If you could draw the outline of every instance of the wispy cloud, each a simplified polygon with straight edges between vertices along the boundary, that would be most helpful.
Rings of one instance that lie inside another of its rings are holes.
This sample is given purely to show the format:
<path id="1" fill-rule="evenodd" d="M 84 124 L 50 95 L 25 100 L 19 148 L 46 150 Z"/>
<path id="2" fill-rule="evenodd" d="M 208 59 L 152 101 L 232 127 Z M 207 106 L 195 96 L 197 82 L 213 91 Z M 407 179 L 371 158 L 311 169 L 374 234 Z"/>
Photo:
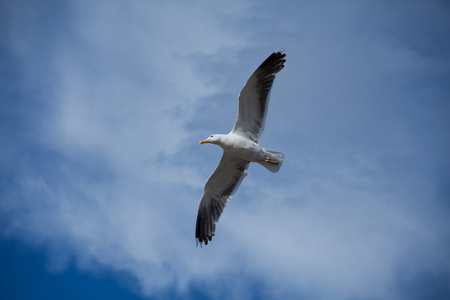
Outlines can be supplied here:
<path id="1" fill-rule="evenodd" d="M 327 5 L 282 3 L 210 4 L 198 0 L 187 3 L 117 2 L 28 5 L 24 10 L 12 3 L 5 6 L 10 14 L 2 33 L 2 46 L 10 61 L 5 61 L 7 86 L 2 87 L 3 124 L 2 139 L 6 141 L 1 153 L 2 174 L 0 211 L 3 236 L 16 236 L 49 252 L 49 269 L 62 271 L 73 260 L 80 269 L 94 271 L 99 268 L 130 274 L 137 281 L 137 292 L 145 296 L 187 295 L 195 290 L 216 299 L 249 297 L 329 299 L 368 298 L 414 299 L 415 295 L 450 294 L 438 280 L 419 290 L 413 288 L 427 273 L 449 279 L 448 170 L 449 161 L 448 80 L 449 62 L 443 27 L 449 29 L 445 3 L 403 5 L 377 4 Z M 281 46 L 287 49 L 288 61 L 274 84 L 271 105 L 261 145 L 287 153 L 282 172 L 273 175 L 255 164 L 221 218 L 214 243 L 202 249 L 196 248 L 193 234 L 197 206 L 204 182 L 219 161 L 220 149 L 198 145 L 198 140 L 211 133 L 230 130 L 236 114 L 238 91 L 255 67 L 271 52 Z"/>

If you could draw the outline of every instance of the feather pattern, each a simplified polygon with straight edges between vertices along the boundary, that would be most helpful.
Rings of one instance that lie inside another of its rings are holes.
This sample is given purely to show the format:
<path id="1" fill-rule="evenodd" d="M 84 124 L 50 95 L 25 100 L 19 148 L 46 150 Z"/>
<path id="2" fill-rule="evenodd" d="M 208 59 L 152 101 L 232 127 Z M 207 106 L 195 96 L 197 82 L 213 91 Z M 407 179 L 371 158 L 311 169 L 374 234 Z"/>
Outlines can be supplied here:
<path id="1" fill-rule="evenodd" d="M 215 232 L 215 225 L 228 201 L 237 189 L 243 179 L 246 175 L 246 171 L 250 162 L 232 156 L 225 151 L 216 169 L 207 181 L 205 185 L 202 197 L 199 206 L 196 228 L 196 241 L 202 243 L 208 244 Z"/>
<path id="2" fill-rule="evenodd" d="M 284 68 L 285 58 L 286 54 L 276 51 L 269 56 L 253 73 L 249 78 L 239 94 L 239 106 L 237 118 L 234 126 L 231 132 L 247 137 L 256 142 L 257 142 L 264 127 L 270 95 L 271 88 L 275 79 L 275 75 Z"/>

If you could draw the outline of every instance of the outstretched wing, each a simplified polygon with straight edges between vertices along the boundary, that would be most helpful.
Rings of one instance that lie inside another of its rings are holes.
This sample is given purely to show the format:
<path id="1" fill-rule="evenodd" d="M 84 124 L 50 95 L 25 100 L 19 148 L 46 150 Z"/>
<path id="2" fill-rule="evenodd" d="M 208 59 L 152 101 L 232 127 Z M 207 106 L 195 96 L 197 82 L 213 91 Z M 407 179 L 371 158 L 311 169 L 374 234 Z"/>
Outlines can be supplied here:
<path id="1" fill-rule="evenodd" d="M 216 169 L 206 182 L 200 203 L 198 212 L 195 237 L 198 245 L 198 242 L 208 244 L 215 232 L 215 224 L 218 220 L 225 206 L 230 198 L 234 193 L 243 179 L 246 175 L 246 170 L 250 162 L 236 158 L 224 152 L 222 157 Z"/>
<path id="2" fill-rule="evenodd" d="M 236 133 L 257 142 L 258 139 L 263 128 L 267 111 L 270 93 L 271 88 L 277 73 L 284 68 L 285 58 L 286 54 L 276 51 L 269 56 L 254 72 L 249 78 L 239 94 L 239 106 L 237 118 L 234 126 L 232 132 Z"/>

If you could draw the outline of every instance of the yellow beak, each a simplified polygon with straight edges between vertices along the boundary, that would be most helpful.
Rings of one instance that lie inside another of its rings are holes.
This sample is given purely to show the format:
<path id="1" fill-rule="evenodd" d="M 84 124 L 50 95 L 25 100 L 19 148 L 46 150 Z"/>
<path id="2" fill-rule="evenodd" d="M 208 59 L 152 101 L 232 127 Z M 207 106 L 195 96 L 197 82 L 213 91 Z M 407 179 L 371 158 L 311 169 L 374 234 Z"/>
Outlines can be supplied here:
<path id="1" fill-rule="evenodd" d="M 205 140 L 202 140 L 198 143 L 201 144 L 208 143 L 209 142 L 206 138 Z"/>

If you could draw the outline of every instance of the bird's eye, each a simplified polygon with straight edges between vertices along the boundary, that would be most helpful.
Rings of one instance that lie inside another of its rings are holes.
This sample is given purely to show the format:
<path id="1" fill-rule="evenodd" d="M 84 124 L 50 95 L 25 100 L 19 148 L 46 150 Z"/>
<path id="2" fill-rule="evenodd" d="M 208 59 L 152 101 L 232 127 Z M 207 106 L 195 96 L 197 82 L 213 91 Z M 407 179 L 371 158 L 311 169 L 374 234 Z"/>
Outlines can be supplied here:
<path id="1" fill-rule="evenodd" d="M 212 138 L 213 136 L 214 135 L 209 136 Z"/>

